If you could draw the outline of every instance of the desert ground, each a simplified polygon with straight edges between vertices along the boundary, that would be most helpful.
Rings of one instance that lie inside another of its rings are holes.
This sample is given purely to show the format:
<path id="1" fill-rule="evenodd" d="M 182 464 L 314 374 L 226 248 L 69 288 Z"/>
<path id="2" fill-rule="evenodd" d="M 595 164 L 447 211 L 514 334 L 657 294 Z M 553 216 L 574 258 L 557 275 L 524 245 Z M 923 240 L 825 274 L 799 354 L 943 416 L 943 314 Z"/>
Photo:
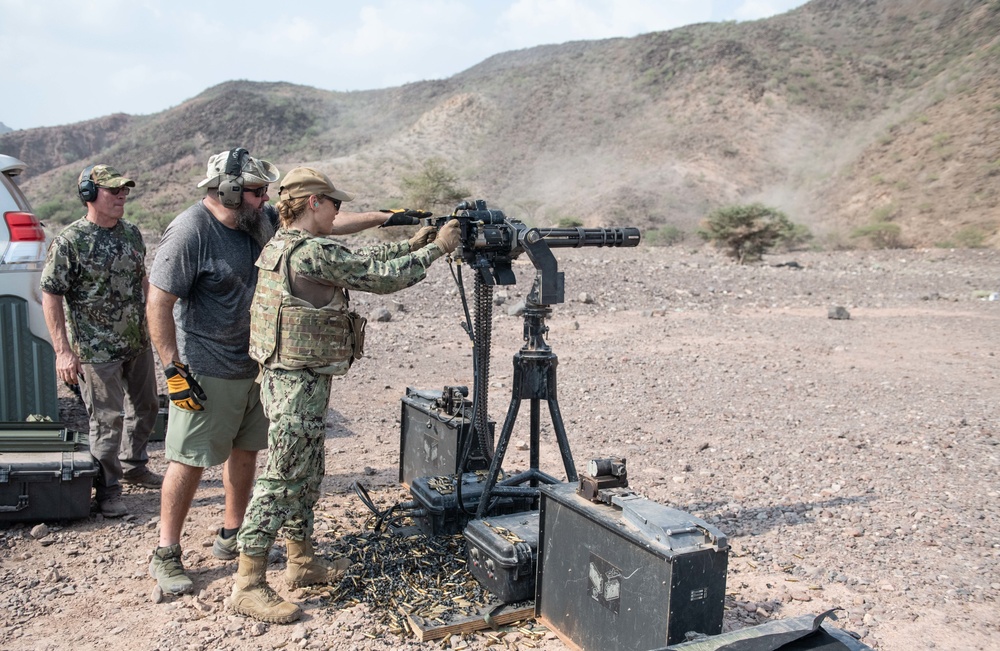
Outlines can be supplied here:
<path id="1" fill-rule="evenodd" d="M 547 339 L 558 359 L 559 400 L 577 468 L 596 457 L 626 457 L 631 488 L 650 499 L 696 514 L 730 536 L 724 631 L 839 607 L 837 626 L 854 632 L 867 646 L 886 651 L 999 648 L 997 601 L 1000 594 L 1000 437 L 997 405 L 1000 382 L 1000 252 L 992 250 L 811 251 L 769 255 L 759 264 L 740 266 L 714 251 L 699 246 L 632 249 L 564 249 L 555 253 L 565 277 L 565 302 L 553 306 Z M 223 507 L 220 471 L 207 471 L 181 541 L 198 591 L 185 597 L 156 596 L 146 566 L 157 540 L 158 492 L 127 487 L 128 517 L 0 526 L 0 649 L 161 650 L 512 648 L 567 649 L 556 633 L 529 619 L 507 627 L 422 643 L 397 622 L 408 598 L 378 597 L 379 574 L 389 565 L 404 565 L 425 542 L 401 536 L 383 544 L 393 558 L 377 567 L 359 550 L 360 541 L 379 538 L 365 529 L 370 513 L 350 486 L 360 480 L 380 509 L 410 498 L 398 483 L 400 399 L 407 388 L 440 389 L 446 385 L 472 385 L 472 358 L 458 293 L 445 261 L 439 261 L 424 282 L 395 296 L 354 295 L 355 304 L 370 316 L 366 357 L 334 385 L 328 420 L 327 473 L 317 514 L 317 546 L 326 556 L 349 554 L 355 562 L 343 584 L 324 590 L 290 592 L 282 583 L 283 552 L 276 546 L 269 578 L 276 590 L 304 606 L 304 618 L 291 626 L 266 625 L 231 614 L 226 607 L 236 563 L 216 560 L 209 551 Z M 529 290 L 535 270 L 523 255 L 514 262 L 517 285 L 497 290 L 493 318 L 490 418 L 502 422 L 510 397 L 511 359 L 522 343 L 522 318 L 511 309 Z M 504 469 L 527 468 L 527 413 L 521 409 Z M 562 468 L 546 411 L 542 413 L 542 468 L 558 476 Z M 60 401 L 69 426 L 87 427 L 68 391 Z M 151 466 L 164 472 L 163 443 L 150 443 Z M 847 310 L 848 319 L 829 318 L 837 306 Z"/>

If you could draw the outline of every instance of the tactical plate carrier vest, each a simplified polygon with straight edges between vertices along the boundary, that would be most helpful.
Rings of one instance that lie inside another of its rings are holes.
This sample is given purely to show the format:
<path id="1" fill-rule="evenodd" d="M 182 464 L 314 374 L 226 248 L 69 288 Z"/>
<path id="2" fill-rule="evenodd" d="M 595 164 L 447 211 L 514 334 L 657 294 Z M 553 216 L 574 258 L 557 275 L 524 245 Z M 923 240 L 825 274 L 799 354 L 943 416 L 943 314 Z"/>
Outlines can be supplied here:
<path id="1" fill-rule="evenodd" d="M 322 374 L 345 375 L 353 361 L 363 355 L 365 319 L 348 309 L 348 297 L 343 289 L 338 288 L 332 300 L 325 306 L 317 308 L 291 294 L 289 259 L 296 247 L 313 236 L 307 233 L 292 234 L 285 239 L 278 235 L 265 246 L 256 264 L 259 269 L 251 317 L 249 356 L 268 368 L 292 370 L 311 368 Z"/>

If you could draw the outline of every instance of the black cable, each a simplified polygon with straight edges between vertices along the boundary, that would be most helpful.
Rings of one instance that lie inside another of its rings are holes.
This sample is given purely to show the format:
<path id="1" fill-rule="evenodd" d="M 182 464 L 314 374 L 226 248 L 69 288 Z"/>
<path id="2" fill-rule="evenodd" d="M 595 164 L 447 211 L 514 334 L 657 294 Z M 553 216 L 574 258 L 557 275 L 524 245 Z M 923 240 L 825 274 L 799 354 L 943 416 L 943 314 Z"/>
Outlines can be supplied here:
<path id="1" fill-rule="evenodd" d="M 355 492 L 364 505 L 374 514 L 375 519 L 372 531 L 379 532 L 388 518 L 390 524 L 395 521 L 407 517 L 419 517 L 414 513 L 423 509 L 417 509 L 417 502 L 398 502 L 385 511 L 379 510 L 374 503 L 365 487 L 359 481 L 355 481 L 352 486 Z M 396 510 L 405 510 L 409 513 L 401 513 L 394 517 L 390 518 Z"/>
<path id="2" fill-rule="evenodd" d="M 397 527 L 401 526 L 399 522 L 407 518 L 411 518 L 413 519 L 425 517 L 429 514 L 426 509 L 415 509 L 408 513 L 401 513 L 389 518 L 386 523 L 387 527 Z"/>
<path id="3" fill-rule="evenodd" d="M 464 314 L 466 319 L 462 326 L 468 336 L 475 346 L 475 340 L 472 329 L 472 319 L 469 311 L 467 298 L 464 287 L 463 278 L 460 265 L 456 270 L 456 266 L 451 264 L 451 258 L 449 258 L 449 268 L 458 288 L 462 304 Z"/>

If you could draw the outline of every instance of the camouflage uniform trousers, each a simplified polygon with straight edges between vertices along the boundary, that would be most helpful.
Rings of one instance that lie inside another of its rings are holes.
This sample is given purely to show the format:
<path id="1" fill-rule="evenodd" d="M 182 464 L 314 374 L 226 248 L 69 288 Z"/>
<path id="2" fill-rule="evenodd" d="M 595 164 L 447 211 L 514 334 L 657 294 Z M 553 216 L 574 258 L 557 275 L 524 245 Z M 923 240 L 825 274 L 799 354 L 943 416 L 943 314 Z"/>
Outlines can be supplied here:
<path id="1" fill-rule="evenodd" d="M 240 552 L 253 556 L 266 555 L 275 541 L 279 530 L 283 527 L 286 539 L 298 541 L 307 540 L 312 536 L 314 524 L 314 507 L 320 496 L 320 485 L 325 472 L 325 423 L 331 388 L 331 376 L 308 369 L 291 371 L 265 368 L 261 385 L 261 403 L 270 422 L 268 434 L 268 456 L 264 469 L 255 481 L 252 498 L 238 536 Z"/>
<path id="2" fill-rule="evenodd" d="M 148 464 L 147 442 L 155 426 L 158 410 L 158 402 L 154 362 L 152 348 L 148 348 L 131 360 L 96 364 L 82 363 L 81 394 L 89 414 L 89 442 L 91 454 L 98 462 L 99 472 L 95 480 L 96 500 L 101 501 L 120 496 L 122 492 L 121 479 L 124 474 L 139 474 Z"/>

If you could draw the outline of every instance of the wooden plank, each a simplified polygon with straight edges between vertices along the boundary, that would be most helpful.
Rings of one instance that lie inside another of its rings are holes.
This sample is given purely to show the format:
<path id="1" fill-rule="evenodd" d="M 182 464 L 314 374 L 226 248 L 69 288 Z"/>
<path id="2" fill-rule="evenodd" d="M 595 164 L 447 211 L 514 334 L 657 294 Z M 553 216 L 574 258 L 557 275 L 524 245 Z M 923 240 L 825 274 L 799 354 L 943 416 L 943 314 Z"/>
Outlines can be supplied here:
<path id="1" fill-rule="evenodd" d="M 486 616 L 497 607 L 493 607 L 481 609 L 478 615 L 474 615 L 442 625 L 430 622 L 423 618 L 412 614 L 407 615 L 411 627 L 417 639 L 422 642 L 427 641 L 441 639 L 453 634 L 470 633 L 492 627 L 486 620 Z M 504 611 L 491 618 L 494 626 L 501 626 L 534 617 L 534 608 L 533 604 L 514 610 Z"/>

